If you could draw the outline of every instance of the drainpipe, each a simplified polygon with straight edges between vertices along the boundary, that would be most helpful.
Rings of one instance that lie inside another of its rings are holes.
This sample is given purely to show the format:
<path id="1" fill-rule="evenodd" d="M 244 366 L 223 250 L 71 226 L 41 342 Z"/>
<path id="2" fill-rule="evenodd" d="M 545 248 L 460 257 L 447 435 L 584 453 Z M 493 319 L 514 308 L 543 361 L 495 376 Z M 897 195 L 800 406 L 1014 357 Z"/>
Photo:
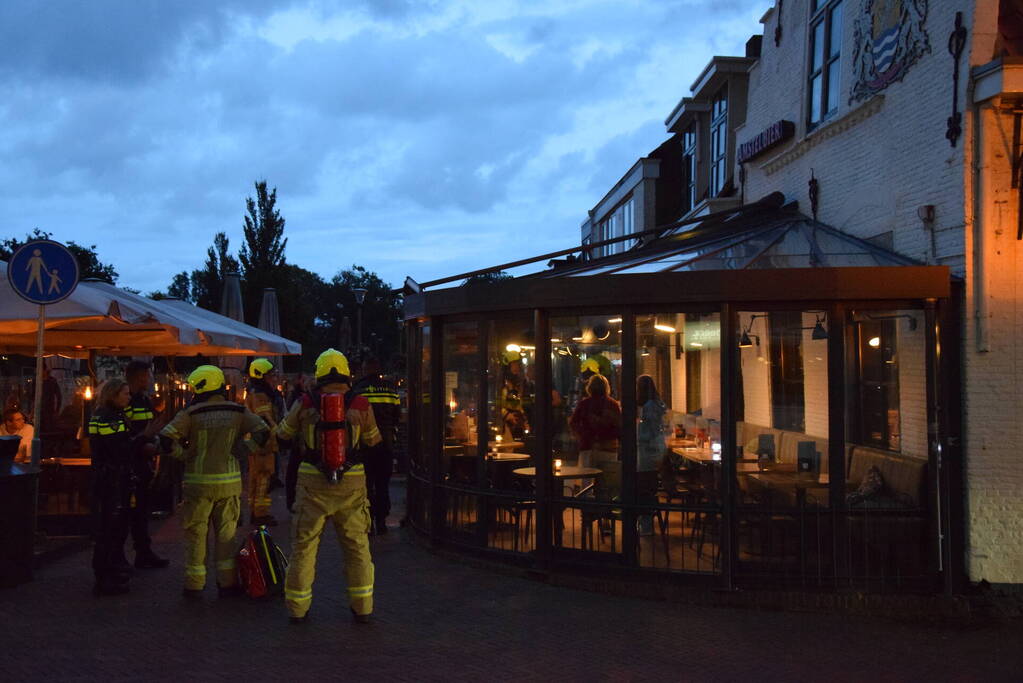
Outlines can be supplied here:
<path id="1" fill-rule="evenodd" d="M 976 352 L 989 352 L 989 312 L 985 257 L 986 247 L 985 195 L 983 137 L 983 115 L 990 110 L 990 105 L 975 104 L 973 108 L 973 158 L 974 187 L 973 191 L 974 265 L 974 287 L 976 334 Z"/>

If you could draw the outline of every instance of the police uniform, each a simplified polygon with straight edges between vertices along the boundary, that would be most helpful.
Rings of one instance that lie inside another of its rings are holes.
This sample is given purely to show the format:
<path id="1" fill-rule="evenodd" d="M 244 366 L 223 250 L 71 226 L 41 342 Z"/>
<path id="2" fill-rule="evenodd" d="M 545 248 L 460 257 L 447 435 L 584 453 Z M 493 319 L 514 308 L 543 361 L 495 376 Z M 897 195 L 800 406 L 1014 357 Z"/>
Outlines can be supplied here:
<path id="1" fill-rule="evenodd" d="M 96 582 L 94 590 L 98 595 L 126 592 L 130 568 L 124 563 L 122 552 L 124 539 L 127 532 L 131 485 L 131 456 L 134 445 L 123 411 L 102 407 L 92 416 L 87 428 L 92 458 L 92 509 L 95 541 L 92 562 Z"/>
<path id="2" fill-rule="evenodd" d="M 375 447 L 366 450 L 364 457 L 367 491 L 371 515 L 377 534 L 387 533 L 386 519 L 390 512 L 389 483 L 393 469 L 394 451 L 393 452 L 395 430 L 400 418 L 400 400 L 396 389 L 393 384 L 377 372 L 360 380 L 352 389 L 353 394 L 362 396 L 368 401 L 381 436 L 381 442 Z"/>
<path id="3" fill-rule="evenodd" d="M 133 504 L 129 511 L 130 530 L 136 555 L 135 566 L 141 568 L 158 568 L 167 566 L 167 560 L 157 557 L 152 551 L 148 526 L 151 509 L 151 486 L 157 461 L 154 451 L 150 453 L 145 452 L 145 446 L 153 440 L 142 438 L 143 434 L 156 415 L 151 399 L 144 390 L 131 395 L 131 400 L 124 413 L 130 435 L 136 439 L 132 465 L 133 474 L 132 499 Z M 127 530 L 122 541 L 126 540 Z"/>

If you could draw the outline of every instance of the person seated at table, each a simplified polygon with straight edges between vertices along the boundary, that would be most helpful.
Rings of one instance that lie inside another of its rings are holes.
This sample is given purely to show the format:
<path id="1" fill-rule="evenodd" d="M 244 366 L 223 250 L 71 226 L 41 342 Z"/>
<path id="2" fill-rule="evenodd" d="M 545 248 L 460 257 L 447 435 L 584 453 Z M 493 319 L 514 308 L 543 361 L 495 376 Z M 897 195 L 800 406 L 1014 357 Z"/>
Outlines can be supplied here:
<path id="1" fill-rule="evenodd" d="M 4 411 L 3 416 L 3 424 L 0 428 L 0 436 L 12 436 L 16 435 L 21 437 L 17 454 L 15 458 L 15 463 L 25 463 L 31 460 L 31 444 L 34 437 L 34 429 L 32 425 L 26 423 L 24 414 L 18 409 L 11 408 Z"/>
<path id="2" fill-rule="evenodd" d="M 603 472 L 599 495 L 602 499 L 609 500 L 618 495 L 620 475 L 619 448 L 622 409 L 619 402 L 610 396 L 610 384 L 603 375 L 595 374 L 589 378 L 585 389 L 587 396 L 579 401 L 568 422 L 578 442 L 579 448 L 579 466 L 600 468 Z"/>

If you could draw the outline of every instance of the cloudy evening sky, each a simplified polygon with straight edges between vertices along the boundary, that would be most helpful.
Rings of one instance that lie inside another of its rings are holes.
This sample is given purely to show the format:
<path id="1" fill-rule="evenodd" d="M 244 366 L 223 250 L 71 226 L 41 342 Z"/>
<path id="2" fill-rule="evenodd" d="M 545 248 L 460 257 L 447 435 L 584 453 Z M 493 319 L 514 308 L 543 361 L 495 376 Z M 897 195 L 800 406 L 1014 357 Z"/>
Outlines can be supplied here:
<path id="1" fill-rule="evenodd" d="M 235 250 L 240 246 L 244 201 L 258 178 L 278 188 L 278 207 L 286 218 L 287 260 L 327 277 L 357 262 L 396 285 L 408 275 L 422 281 L 579 244 L 579 223 L 633 162 L 666 139 L 663 122 L 713 54 L 739 55 L 771 0 L 302 0 L 4 0 L 0 6 L 0 204 L 4 208 L 0 237 L 21 236 L 38 226 L 59 239 L 97 245 L 101 258 L 116 265 L 121 284 L 147 291 L 166 288 L 174 273 L 199 267 L 216 231 L 226 231 Z"/>

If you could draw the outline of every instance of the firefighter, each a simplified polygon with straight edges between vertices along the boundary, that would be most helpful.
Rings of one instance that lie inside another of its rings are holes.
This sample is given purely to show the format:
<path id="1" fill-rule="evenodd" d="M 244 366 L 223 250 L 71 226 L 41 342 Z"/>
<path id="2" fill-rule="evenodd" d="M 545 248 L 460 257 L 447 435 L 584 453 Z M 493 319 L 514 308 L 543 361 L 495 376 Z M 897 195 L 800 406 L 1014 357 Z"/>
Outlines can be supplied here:
<path id="1" fill-rule="evenodd" d="M 190 598 L 200 598 L 206 582 L 207 533 L 211 521 L 215 537 L 215 555 L 218 589 L 221 597 L 241 594 L 237 585 L 234 537 L 240 510 L 241 478 L 238 459 L 264 446 L 270 435 L 265 422 L 242 406 L 227 400 L 224 373 L 216 366 L 204 365 L 195 369 L 187 379 L 195 394 L 192 404 L 180 411 L 160 432 L 162 451 L 184 461 L 182 523 L 185 539 L 184 596 Z"/>
<path id="2" fill-rule="evenodd" d="M 168 567 L 169 561 L 156 555 L 151 548 L 151 538 L 148 531 L 148 524 L 151 511 L 152 484 L 158 463 L 158 459 L 155 438 L 140 438 L 161 411 L 157 410 L 147 391 L 153 385 L 153 378 L 149 363 L 133 360 L 126 369 L 126 377 L 131 394 L 130 402 L 125 411 L 130 434 L 138 439 L 136 451 L 133 455 L 134 484 L 132 492 L 135 504 L 130 510 L 130 530 L 135 552 L 134 567 L 142 569 Z M 150 430 L 150 435 L 158 430 Z"/>
<path id="3" fill-rule="evenodd" d="M 273 363 L 266 358 L 259 358 L 251 362 L 249 369 L 249 383 L 245 398 L 245 407 L 265 421 L 272 435 L 265 447 L 249 456 L 248 461 L 248 482 L 250 513 L 250 523 L 254 526 L 276 526 L 277 521 L 270 513 L 271 498 L 269 494 L 270 482 L 275 473 L 275 453 L 277 449 L 276 439 L 273 434 L 280 416 L 277 407 L 281 400 L 280 395 L 274 383 L 276 373 Z"/>
<path id="4" fill-rule="evenodd" d="M 352 394 L 364 396 L 369 403 L 382 438 L 381 443 L 365 452 L 364 456 L 367 490 L 372 522 L 372 532 L 381 535 L 387 533 L 386 519 L 390 512 L 389 482 L 393 471 L 395 433 L 400 416 L 400 399 L 394 384 L 381 374 L 379 360 L 369 355 L 362 363 L 363 376 L 352 388 Z"/>
<path id="5" fill-rule="evenodd" d="M 305 622 L 311 603 L 315 564 L 320 537 L 329 518 L 336 531 L 344 553 L 344 567 L 350 609 L 357 623 L 368 623 L 373 606 L 374 567 L 369 546 L 370 519 L 368 509 L 364 466 L 361 462 L 359 449 L 372 448 L 382 441 L 368 400 L 364 397 L 352 395 L 346 402 L 344 419 L 349 438 L 347 469 L 330 471 L 324 461 L 324 433 L 329 423 L 321 423 L 320 406 L 325 396 L 348 393 L 352 382 L 347 358 L 336 349 L 327 349 L 317 358 L 315 371 L 316 389 L 295 402 L 278 426 L 278 437 L 285 439 L 297 437 L 293 453 L 302 459 L 299 466 L 292 536 L 292 552 L 285 585 L 286 604 L 292 624 Z"/>

